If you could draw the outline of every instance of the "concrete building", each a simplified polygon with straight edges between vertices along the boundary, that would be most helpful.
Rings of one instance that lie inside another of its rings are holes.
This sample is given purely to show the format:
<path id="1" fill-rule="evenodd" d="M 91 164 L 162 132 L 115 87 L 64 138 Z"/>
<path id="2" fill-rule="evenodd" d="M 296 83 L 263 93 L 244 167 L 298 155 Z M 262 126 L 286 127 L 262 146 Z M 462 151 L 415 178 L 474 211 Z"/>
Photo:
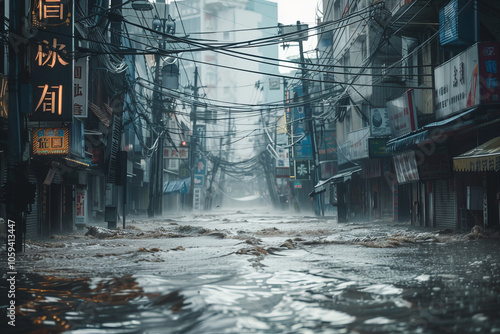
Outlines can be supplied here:
<path id="1" fill-rule="evenodd" d="M 498 6 L 484 1 L 387 1 L 383 2 L 334 0 L 324 1 L 321 45 L 323 62 L 333 66 L 332 76 L 324 81 L 331 87 L 329 102 L 332 115 L 337 122 L 339 171 L 327 181 L 336 185 L 339 204 L 339 218 L 390 219 L 411 222 L 416 225 L 441 228 L 467 229 L 476 224 L 486 227 L 498 226 L 498 170 L 495 166 L 498 111 L 496 59 L 499 25 L 493 18 Z"/>

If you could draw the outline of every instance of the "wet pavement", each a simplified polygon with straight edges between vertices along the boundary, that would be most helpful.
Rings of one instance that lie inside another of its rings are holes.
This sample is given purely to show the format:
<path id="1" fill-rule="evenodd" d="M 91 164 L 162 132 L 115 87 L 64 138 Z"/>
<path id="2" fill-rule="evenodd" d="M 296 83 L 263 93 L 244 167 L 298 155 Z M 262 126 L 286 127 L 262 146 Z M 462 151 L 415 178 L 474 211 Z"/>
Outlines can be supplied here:
<path id="1" fill-rule="evenodd" d="M 26 252 L 17 256 L 16 309 L 16 327 L 8 326 L 5 319 L 0 326 L 9 333 L 334 333 L 500 333 L 500 241 L 497 237 L 477 238 L 461 234 L 447 234 L 390 222 L 362 222 L 338 223 L 335 218 L 320 218 L 284 212 L 277 213 L 257 210 L 221 211 L 202 214 L 190 214 L 151 219 L 129 218 L 127 228 L 113 231 L 96 227 L 88 237 L 79 231 L 69 235 L 28 242 Z M 8 292 L 6 270 L 2 267 L 3 276 L 0 291 L 3 301 Z M 2 266 L 7 262 L 3 252 Z M 2 302 L 3 313 L 7 304 Z"/>

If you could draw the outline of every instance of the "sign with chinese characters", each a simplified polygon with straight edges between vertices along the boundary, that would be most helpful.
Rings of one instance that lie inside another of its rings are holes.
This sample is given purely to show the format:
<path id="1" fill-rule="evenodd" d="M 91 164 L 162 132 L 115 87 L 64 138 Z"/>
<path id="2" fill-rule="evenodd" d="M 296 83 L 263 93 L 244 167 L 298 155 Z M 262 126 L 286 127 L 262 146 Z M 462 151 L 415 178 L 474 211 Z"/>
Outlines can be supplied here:
<path id="1" fill-rule="evenodd" d="M 295 161 L 295 175 L 297 180 L 306 180 L 310 179 L 310 161 L 308 160 L 304 160 L 300 161 Z"/>
<path id="2" fill-rule="evenodd" d="M 8 118 L 8 89 L 7 91 L 8 78 L 2 74 L 0 74 L 0 117 L 4 118 Z"/>
<path id="3" fill-rule="evenodd" d="M 476 44 L 435 69 L 434 73 L 435 81 L 435 92 L 434 90 L 436 119 L 443 119 L 462 110 L 480 104 L 479 83 L 479 72 L 477 46 Z"/>
<path id="4" fill-rule="evenodd" d="M 76 199 L 75 200 L 75 223 L 78 224 L 85 224 L 86 222 L 86 203 L 87 193 L 85 189 L 77 189 L 75 192 Z"/>
<path id="5" fill-rule="evenodd" d="M 71 122 L 73 115 L 72 100 L 73 82 L 73 61 L 70 56 L 73 52 L 73 1 L 65 0 L 32 0 L 31 22 L 37 31 L 35 43 L 31 48 L 31 80 L 33 87 L 33 109 L 30 117 L 30 121 L 56 121 Z"/>
<path id="6" fill-rule="evenodd" d="M 482 43 L 478 44 L 479 52 L 479 62 L 480 84 L 480 90 L 481 104 L 495 103 L 499 103 L 500 90 L 499 81 L 498 63 L 500 62 L 500 43 L 491 43 Z"/>
<path id="7" fill-rule="evenodd" d="M 187 153 L 189 152 L 188 148 L 180 148 L 176 149 L 172 147 L 168 147 L 164 148 L 164 158 L 169 159 L 188 159 L 189 154 Z"/>
<path id="8" fill-rule="evenodd" d="M 496 42 L 489 43 L 478 43 L 469 48 L 435 69 L 434 73 L 435 81 L 435 101 L 436 119 L 444 119 L 463 110 L 480 104 L 499 103 L 500 88 L 499 85 L 499 76 L 497 67 L 500 60 L 500 43 Z"/>
<path id="9" fill-rule="evenodd" d="M 293 124 L 292 128 L 293 134 L 293 158 L 296 160 L 311 159 L 313 158 L 312 149 L 311 137 L 307 129 L 307 124 L 305 112 L 304 107 L 300 106 L 301 107 L 293 107 Z"/>
<path id="10" fill-rule="evenodd" d="M 89 57 L 83 57 L 75 61 L 74 68 L 73 91 L 73 116 L 81 118 L 86 118 L 88 115 L 88 69 Z"/>
<path id="11" fill-rule="evenodd" d="M 414 103 L 414 90 L 409 90 L 402 95 L 402 96 L 391 101 L 387 102 L 387 108 L 392 135 L 395 137 L 399 137 L 417 129 L 418 128 L 417 121 L 417 114 Z"/>
<path id="12" fill-rule="evenodd" d="M 33 130 L 32 137 L 33 155 L 63 155 L 69 153 L 69 128 L 39 128 Z"/>

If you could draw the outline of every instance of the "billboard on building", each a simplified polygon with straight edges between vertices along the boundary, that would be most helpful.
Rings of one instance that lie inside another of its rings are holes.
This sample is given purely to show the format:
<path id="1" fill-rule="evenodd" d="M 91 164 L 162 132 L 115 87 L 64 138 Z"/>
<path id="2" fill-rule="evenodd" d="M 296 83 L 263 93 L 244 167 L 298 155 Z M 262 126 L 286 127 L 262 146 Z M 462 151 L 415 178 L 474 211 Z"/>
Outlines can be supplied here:
<path id="1" fill-rule="evenodd" d="M 372 108 L 370 116 L 370 123 L 371 135 L 375 137 L 379 137 L 391 135 L 391 131 L 389 115 L 387 109 L 388 108 Z"/>
<path id="2" fill-rule="evenodd" d="M 435 107 L 436 119 L 444 119 L 465 109 L 471 107 L 481 104 L 499 103 L 500 88 L 498 84 L 499 78 L 497 67 L 500 59 L 500 43 L 494 42 L 490 43 L 479 43 L 474 45 L 435 69 L 434 73 L 435 81 Z"/>
<path id="3" fill-rule="evenodd" d="M 342 165 L 352 161 L 363 159 L 369 157 L 368 141 L 370 133 L 370 128 L 364 128 L 348 133 L 345 142 L 339 145 L 337 152 L 338 160 L 338 164 Z"/>
<path id="4" fill-rule="evenodd" d="M 33 108 L 31 112 L 30 121 L 56 121 L 71 122 L 73 117 L 73 63 L 71 55 L 73 51 L 73 2 L 64 0 L 38 0 L 32 2 L 31 21 L 33 28 L 37 28 L 36 41 L 31 48 L 31 79 L 33 91 Z"/>
<path id="5" fill-rule="evenodd" d="M 406 134 L 412 131 L 414 131 L 418 128 L 417 119 L 417 113 L 415 107 L 414 100 L 414 90 L 409 90 L 400 97 L 390 101 L 387 104 L 387 109 L 389 117 L 389 121 L 393 137 L 398 137 Z"/>
<path id="6" fill-rule="evenodd" d="M 163 157 L 166 159 L 184 159 L 182 160 L 188 159 L 189 155 L 189 149 L 180 147 L 176 149 L 177 148 L 171 147 L 165 147 Z"/>
<path id="7" fill-rule="evenodd" d="M 313 159 L 311 136 L 307 130 L 307 121 L 305 115 L 305 110 L 303 106 L 293 107 L 293 133 L 292 142 L 294 143 L 293 148 L 293 159 L 298 160 Z"/>
<path id="8" fill-rule="evenodd" d="M 69 153 L 69 128 L 39 128 L 33 130 L 32 135 L 32 149 L 33 155 L 64 155 Z"/>

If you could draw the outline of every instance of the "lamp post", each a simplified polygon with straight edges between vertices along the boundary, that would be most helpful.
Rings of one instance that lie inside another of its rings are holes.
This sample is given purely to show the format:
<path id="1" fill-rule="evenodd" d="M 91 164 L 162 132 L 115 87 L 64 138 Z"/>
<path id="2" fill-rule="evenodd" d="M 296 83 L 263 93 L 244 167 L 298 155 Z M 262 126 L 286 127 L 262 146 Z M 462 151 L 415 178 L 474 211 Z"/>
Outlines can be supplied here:
<path id="1" fill-rule="evenodd" d="M 177 83 L 172 80 L 167 80 L 167 78 L 171 79 L 172 75 L 175 70 L 172 64 L 166 65 L 162 70 L 162 74 L 165 75 L 161 85 L 159 80 L 160 76 L 161 57 L 159 51 L 155 55 L 155 73 L 152 112 L 152 116 L 153 124 L 160 126 L 158 133 L 158 139 L 157 148 L 152 157 L 151 165 L 150 184 L 150 198 L 148 210 L 148 216 L 151 217 L 162 214 L 163 182 L 163 119 L 162 121 L 163 112 L 161 91 L 163 83 L 168 84 L 169 88 L 176 89 Z M 164 34 L 175 34 L 175 21 L 168 13 L 168 4 L 165 3 L 164 18 L 155 17 L 152 23 L 153 30 L 157 31 L 161 37 L 159 41 L 159 50 L 166 50 L 167 41 Z"/>

